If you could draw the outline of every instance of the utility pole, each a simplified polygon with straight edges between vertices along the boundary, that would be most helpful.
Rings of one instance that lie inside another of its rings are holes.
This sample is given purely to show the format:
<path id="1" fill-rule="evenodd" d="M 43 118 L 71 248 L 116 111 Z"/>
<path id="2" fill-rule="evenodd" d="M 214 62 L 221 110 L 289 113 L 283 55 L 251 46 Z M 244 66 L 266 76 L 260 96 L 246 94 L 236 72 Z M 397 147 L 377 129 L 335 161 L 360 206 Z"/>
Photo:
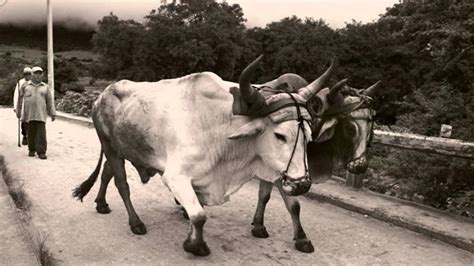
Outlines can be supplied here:
<path id="1" fill-rule="evenodd" d="M 54 95 L 55 91 L 54 86 L 54 64 L 53 43 L 53 21 L 52 0 L 47 0 L 47 43 L 48 73 L 48 85 L 51 91 L 53 99 L 53 103 L 54 101 Z"/>

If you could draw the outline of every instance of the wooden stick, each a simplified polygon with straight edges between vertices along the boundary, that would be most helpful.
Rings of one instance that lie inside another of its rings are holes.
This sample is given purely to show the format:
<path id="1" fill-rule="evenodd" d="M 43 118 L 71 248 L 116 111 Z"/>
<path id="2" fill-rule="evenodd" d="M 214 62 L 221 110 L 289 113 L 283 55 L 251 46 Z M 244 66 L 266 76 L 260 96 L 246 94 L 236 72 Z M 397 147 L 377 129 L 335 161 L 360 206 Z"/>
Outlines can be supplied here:
<path id="1" fill-rule="evenodd" d="M 18 135 L 17 133 L 18 137 L 18 147 L 21 147 L 20 135 L 22 134 L 20 134 L 21 122 L 19 118 L 18 120 L 18 128 L 17 126 L 18 130 Z"/>

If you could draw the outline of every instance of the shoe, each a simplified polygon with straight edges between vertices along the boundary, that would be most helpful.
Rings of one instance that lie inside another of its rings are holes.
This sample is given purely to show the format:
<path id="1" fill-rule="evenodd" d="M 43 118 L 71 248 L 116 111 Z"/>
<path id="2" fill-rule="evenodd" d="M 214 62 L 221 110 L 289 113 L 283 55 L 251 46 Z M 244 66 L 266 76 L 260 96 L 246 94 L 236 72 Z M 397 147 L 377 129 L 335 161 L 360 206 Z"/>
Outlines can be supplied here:
<path id="1" fill-rule="evenodd" d="M 35 156 L 35 152 L 33 151 L 29 151 L 28 156 L 33 157 Z"/>
<path id="2" fill-rule="evenodd" d="M 44 160 L 48 158 L 47 157 L 46 154 L 42 153 L 43 154 L 39 154 L 39 158 Z"/>
<path id="3" fill-rule="evenodd" d="M 27 145 L 28 144 L 27 137 L 24 136 L 22 140 L 22 145 Z"/>

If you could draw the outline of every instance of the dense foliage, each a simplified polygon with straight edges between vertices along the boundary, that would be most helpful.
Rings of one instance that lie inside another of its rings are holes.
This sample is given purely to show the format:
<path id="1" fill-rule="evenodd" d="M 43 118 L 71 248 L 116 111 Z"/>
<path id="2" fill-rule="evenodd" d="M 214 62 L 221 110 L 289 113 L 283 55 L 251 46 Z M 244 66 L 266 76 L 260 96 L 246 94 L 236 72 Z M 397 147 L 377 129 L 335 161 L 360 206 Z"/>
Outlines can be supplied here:
<path id="1" fill-rule="evenodd" d="M 11 105 L 13 101 L 13 95 L 15 87 L 18 81 L 22 76 L 21 71 L 26 62 L 23 60 L 12 57 L 10 53 L 6 53 L 0 56 L 0 104 L 7 105 Z M 12 74 L 12 69 L 17 71 Z"/>
<path id="2" fill-rule="evenodd" d="M 0 105 L 11 105 L 13 100 L 13 95 L 15 87 L 18 81 L 23 78 L 22 71 L 25 66 L 30 66 L 32 64 L 21 58 L 12 57 L 10 54 L 6 53 L 4 55 L 0 55 Z M 55 97 L 60 98 L 68 91 L 83 92 L 85 88 L 78 83 L 78 72 L 75 63 L 78 60 L 56 57 L 54 61 L 55 75 L 55 90 L 56 92 Z M 42 57 L 39 65 L 44 69 L 43 81 L 47 82 L 48 77 L 47 68 L 47 57 Z M 13 69 L 15 72 L 11 73 Z"/>
<path id="3" fill-rule="evenodd" d="M 140 24 L 132 20 L 120 20 L 112 14 L 103 18 L 98 24 L 99 29 L 92 39 L 96 51 L 104 56 L 97 74 L 107 78 L 123 77 L 138 80 L 154 80 L 179 76 L 199 71 L 212 70 L 224 78 L 230 79 L 234 77 L 236 68 L 242 55 L 244 36 L 243 13 L 238 5 L 229 5 L 225 3 L 217 3 L 211 0 L 203 0 L 199 1 L 191 1 L 187 4 L 179 5 L 171 4 L 152 11 L 146 18 L 145 24 Z"/>
<path id="4" fill-rule="evenodd" d="M 93 76 L 111 79 L 156 80 L 184 75 L 192 72 L 213 71 L 225 79 L 235 81 L 243 67 L 260 53 L 267 55 L 256 82 L 266 81 L 286 72 L 296 72 L 311 81 L 326 68 L 330 58 L 337 57 L 340 64 L 335 80 L 348 77 L 353 87 L 366 87 L 378 80 L 383 80 L 384 88 L 378 108 L 377 121 L 383 124 L 403 126 L 414 132 L 429 135 L 438 135 L 440 124 L 451 124 L 454 128 L 453 137 L 474 141 L 474 107 L 472 83 L 474 72 L 472 61 L 474 32 L 474 5 L 466 1 L 436 1 L 429 3 L 410 3 L 393 5 L 377 22 L 363 24 L 354 21 L 338 31 L 331 29 L 324 21 L 291 17 L 269 24 L 264 28 L 245 29 L 244 16 L 239 6 L 207 0 L 199 0 L 163 5 L 157 10 L 152 10 L 143 24 L 130 20 L 122 20 L 111 13 L 98 22 L 98 29 L 93 38 L 94 49 L 103 57 L 99 65 L 93 68 Z"/>
<path id="5" fill-rule="evenodd" d="M 79 92 L 83 92 L 84 90 L 80 88 L 78 90 L 75 82 L 79 81 L 78 80 L 78 72 L 77 67 L 72 63 L 76 60 L 67 59 L 59 57 L 54 57 L 54 87 L 56 92 L 59 97 L 67 91 L 71 90 Z M 48 78 L 47 57 L 42 57 L 40 65 L 44 71 L 44 79 L 46 82 Z"/>

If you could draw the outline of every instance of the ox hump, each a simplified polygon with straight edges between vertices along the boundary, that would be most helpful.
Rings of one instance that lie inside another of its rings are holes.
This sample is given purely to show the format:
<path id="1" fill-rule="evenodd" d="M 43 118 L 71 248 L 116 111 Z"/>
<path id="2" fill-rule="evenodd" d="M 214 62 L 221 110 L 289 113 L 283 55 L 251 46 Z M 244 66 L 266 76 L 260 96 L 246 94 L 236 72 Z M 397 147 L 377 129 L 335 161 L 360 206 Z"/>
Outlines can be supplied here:
<path id="1" fill-rule="evenodd" d="M 130 86 L 126 86 L 129 85 L 132 83 L 132 82 L 128 80 L 122 80 L 115 83 L 108 87 L 109 92 L 114 96 L 121 101 L 131 96 L 133 92 Z"/>
<path id="2" fill-rule="evenodd" d="M 200 73 L 197 73 L 186 76 L 180 79 L 180 81 L 186 84 L 188 88 L 192 90 L 197 96 L 198 94 L 206 98 L 213 99 L 215 100 L 223 98 L 223 99 L 227 99 L 231 96 L 225 83 L 217 74 L 210 72 L 204 72 Z"/>

